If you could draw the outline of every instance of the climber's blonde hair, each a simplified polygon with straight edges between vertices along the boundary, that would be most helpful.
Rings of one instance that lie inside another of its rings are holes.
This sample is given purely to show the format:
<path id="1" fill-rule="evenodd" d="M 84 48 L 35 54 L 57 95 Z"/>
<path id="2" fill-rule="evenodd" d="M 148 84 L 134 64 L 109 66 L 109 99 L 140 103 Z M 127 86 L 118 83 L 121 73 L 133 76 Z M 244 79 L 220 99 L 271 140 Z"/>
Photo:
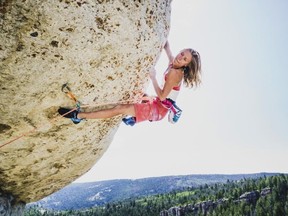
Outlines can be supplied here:
<path id="1" fill-rule="evenodd" d="M 186 49 L 189 50 L 192 56 L 192 59 L 190 63 L 185 67 L 184 68 L 184 83 L 187 87 L 191 88 L 195 86 L 199 86 L 201 82 L 201 59 L 200 54 L 196 51 L 192 49 Z"/>

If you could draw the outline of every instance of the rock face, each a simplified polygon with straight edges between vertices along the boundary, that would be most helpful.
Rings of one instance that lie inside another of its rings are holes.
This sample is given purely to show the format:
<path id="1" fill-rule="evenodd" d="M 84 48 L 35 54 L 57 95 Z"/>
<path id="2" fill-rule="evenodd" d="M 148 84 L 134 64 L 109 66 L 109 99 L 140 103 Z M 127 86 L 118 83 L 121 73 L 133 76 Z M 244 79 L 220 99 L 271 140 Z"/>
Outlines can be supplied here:
<path id="1" fill-rule="evenodd" d="M 95 110 L 103 108 L 114 103 L 123 102 L 131 103 L 139 100 L 142 94 L 146 89 L 149 79 L 149 68 L 155 65 L 168 35 L 170 23 L 171 0 L 105 0 L 48 0 L 0 0 L 0 110 L 1 114 L 0 129 L 0 190 L 14 197 L 14 201 L 27 203 L 38 200 L 60 189 L 73 181 L 85 173 L 92 167 L 108 148 L 121 121 L 121 116 L 109 119 L 84 121 L 76 125 L 69 120 L 58 116 L 57 109 L 61 106 L 74 107 L 75 103 L 61 91 L 62 84 L 68 83 L 71 89 L 86 110 Z"/>

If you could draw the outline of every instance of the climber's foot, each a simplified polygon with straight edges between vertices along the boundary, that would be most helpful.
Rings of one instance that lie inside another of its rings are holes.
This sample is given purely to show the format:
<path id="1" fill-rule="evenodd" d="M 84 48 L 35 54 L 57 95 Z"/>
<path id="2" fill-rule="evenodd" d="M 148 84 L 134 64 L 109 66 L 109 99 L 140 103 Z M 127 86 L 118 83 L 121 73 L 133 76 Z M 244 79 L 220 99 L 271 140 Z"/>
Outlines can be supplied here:
<path id="1" fill-rule="evenodd" d="M 127 125 L 130 125 L 131 126 L 135 125 L 136 121 L 136 118 L 134 117 L 126 117 L 121 120 Z"/>
<path id="2" fill-rule="evenodd" d="M 62 107 L 58 109 L 58 113 L 62 116 L 66 118 L 70 118 L 74 124 L 76 124 L 80 123 L 82 119 L 77 118 L 77 116 L 79 112 L 79 110 L 75 110 L 71 111 L 71 109 L 63 108 Z"/>

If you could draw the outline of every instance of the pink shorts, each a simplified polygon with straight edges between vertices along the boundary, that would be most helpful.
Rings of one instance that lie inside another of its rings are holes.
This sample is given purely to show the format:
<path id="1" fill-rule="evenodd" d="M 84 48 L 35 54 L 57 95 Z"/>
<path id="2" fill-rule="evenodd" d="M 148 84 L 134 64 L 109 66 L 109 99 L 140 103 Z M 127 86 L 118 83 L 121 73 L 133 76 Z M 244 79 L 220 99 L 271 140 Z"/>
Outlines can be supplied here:
<path id="1" fill-rule="evenodd" d="M 161 120 L 165 117 L 168 112 L 169 109 L 163 105 L 159 98 L 156 98 L 152 100 L 154 101 L 143 103 L 134 104 L 135 114 L 136 119 L 136 123 L 138 123 L 147 120 L 153 121 L 157 121 Z"/>

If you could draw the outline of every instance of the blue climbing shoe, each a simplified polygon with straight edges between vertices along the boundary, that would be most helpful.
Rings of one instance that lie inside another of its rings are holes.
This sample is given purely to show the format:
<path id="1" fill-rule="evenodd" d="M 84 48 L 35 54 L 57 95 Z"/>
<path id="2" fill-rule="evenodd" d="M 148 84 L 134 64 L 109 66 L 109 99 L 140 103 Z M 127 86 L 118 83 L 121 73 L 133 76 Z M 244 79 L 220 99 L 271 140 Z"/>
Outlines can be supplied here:
<path id="1" fill-rule="evenodd" d="M 76 124 L 80 123 L 83 119 L 81 119 L 77 118 L 78 112 L 79 114 L 79 109 L 75 110 L 71 112 L 70 113 L 71 109 L 61 108 L 59 108 L 58 111 L 58 113 L 62 116 L 66 118 L 70 118 L 74 124 Z"/>
<path id="2" fill-rule="evenodd" d="M 130 125 L 131 126 L 135 125 L 136 121 L 136 118 L 134 117 L 126 117 L 121 120 L 127 125 Z"/>

